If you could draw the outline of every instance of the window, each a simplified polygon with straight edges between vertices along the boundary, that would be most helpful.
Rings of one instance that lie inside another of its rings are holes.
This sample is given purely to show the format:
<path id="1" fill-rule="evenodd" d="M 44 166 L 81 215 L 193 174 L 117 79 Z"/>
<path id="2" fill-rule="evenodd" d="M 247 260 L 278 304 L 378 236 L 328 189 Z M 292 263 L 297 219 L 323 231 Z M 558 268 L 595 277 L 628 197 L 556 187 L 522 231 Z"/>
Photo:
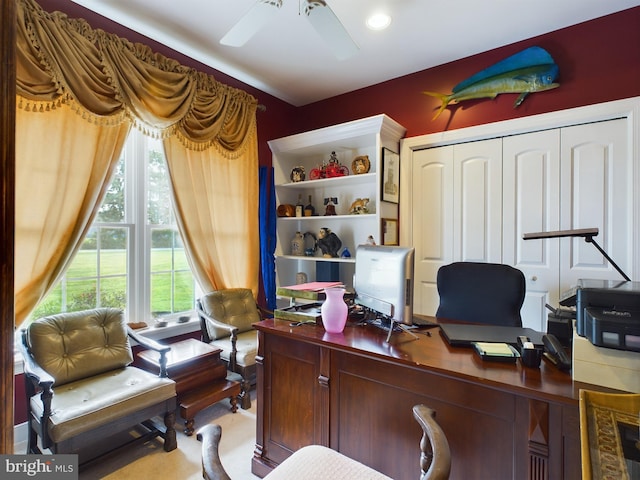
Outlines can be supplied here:
<path id="1" fill-rule="evenodd" d="M 132 130 L 98 214 L 78 253 L 57 285 L 32 313 L 31 318 L 38 318 L 45 315 L 97 307 L 113 307 L 125 309 L 129 321 L 143 321 L 155 317 L 193 309 L 197 292 L 194 278 L 189 267 L 174 217 L 169 177 L 161 140 L 145 136 L 136 130 Z"/>

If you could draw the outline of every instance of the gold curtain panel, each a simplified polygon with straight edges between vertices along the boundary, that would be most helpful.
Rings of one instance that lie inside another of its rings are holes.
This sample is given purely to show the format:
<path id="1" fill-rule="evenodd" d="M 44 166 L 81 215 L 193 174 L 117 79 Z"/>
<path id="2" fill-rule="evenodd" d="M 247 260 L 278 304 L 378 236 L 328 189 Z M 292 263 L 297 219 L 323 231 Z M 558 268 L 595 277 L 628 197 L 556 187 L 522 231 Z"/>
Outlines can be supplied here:
<path id="1" fill-rule="evenodd" d="M 176 135 L 187 148 L 200 151 L 213 146 L 230 157 L 244 147 L 254 126 L 257 100 L 247 93 L 220 83 L 208 75 L 154 52 L 148 47 L 90 27 L 84 19 L 70 19 L 61 12 L 46 13 L 34 0 L 17 0 L 17 94 L 22 98 L 19 107 L 28 110 L 45 110 L 54 108 L 72 99 L 86 111 L 94 115 L 93 121 L 103 124 L 118 124 L 126 115 L 149 133 L 155 130 L 164 137 Z"/>

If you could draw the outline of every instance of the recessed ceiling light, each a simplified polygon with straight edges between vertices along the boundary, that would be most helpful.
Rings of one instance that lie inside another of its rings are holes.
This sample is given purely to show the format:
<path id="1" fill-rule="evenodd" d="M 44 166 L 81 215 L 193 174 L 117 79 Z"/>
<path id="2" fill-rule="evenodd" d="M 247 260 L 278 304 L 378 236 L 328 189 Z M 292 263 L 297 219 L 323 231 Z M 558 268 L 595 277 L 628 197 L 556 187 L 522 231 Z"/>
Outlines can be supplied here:
<path id="1" fill-rule="evenodd" d="M 391 17 L 389 15 L 382 13 L 378 13 L 380 14 L 375 14 L 369 17 L 366 21 L 367 27 L 373 30 L 382 30 L 386 28 L 390 25 L 391 21 Z"/>

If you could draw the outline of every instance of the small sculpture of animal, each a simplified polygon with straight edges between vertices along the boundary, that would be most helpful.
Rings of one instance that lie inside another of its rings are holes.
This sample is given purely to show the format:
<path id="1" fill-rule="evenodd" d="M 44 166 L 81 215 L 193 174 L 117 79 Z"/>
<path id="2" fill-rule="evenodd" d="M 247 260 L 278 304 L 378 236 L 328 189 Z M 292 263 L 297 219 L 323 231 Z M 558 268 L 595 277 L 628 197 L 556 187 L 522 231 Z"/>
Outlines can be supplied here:
<path id="1" fill-rule="evenodd" d="M 335 258 L 338 257 L 338 252 L 342 245 L 342 243 L 335 233 L 333 233 L 328 227 L 324 227 L 319 230 L 317 245 L 320 249 L 324 257 L 331 257 Z"/>
<path id="2" fill-rule="evenodd" d="M 433 118 L 434 121 L 451 102 L 459 102 L 472 99 L 493 98 L 500 94 L 507 93 L 520 93 L 514 104 L 514 108 L 518 107 L 524 100 L 528 94 L 557 88 L 559 84 L 554 82 L 558 76 L 559 68 L 547 51 L 539 47 L 534 46 L 526 49 L 507 58 L 477 73 L 453 87 L 452 93 L 448 95 L 435 92 L 424 91 L 424 94 L 438 98 L 443 102 Z"/>
<path id="3" fill-rule="evenodd" d="M 369 198 L 357 198 L 351 205 L 350 210 L 350 214 L 366 214 L 370 212 L 368 208 Z"/>

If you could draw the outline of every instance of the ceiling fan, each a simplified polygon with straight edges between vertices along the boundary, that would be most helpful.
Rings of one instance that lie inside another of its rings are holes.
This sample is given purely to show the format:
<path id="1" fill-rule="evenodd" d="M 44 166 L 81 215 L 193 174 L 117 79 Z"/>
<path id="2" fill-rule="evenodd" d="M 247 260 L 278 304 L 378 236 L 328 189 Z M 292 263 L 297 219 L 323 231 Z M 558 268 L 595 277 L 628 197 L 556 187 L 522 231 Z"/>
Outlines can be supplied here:
<path id="1" fill-rule="evenodd" d="M 300 13 L 306 17 L 317 32 L 322 37 L 339 60 L 343 60 L 354 55 L 359 49 L 336 15 L 324 0 L 299 0 Z M 238 47 L 243 45 L 255 34 L 274 17 L 283 4 L 283 0 L 258 0 L 246 13 L 225 35 L 219 42 L 224 45 Z"/>

